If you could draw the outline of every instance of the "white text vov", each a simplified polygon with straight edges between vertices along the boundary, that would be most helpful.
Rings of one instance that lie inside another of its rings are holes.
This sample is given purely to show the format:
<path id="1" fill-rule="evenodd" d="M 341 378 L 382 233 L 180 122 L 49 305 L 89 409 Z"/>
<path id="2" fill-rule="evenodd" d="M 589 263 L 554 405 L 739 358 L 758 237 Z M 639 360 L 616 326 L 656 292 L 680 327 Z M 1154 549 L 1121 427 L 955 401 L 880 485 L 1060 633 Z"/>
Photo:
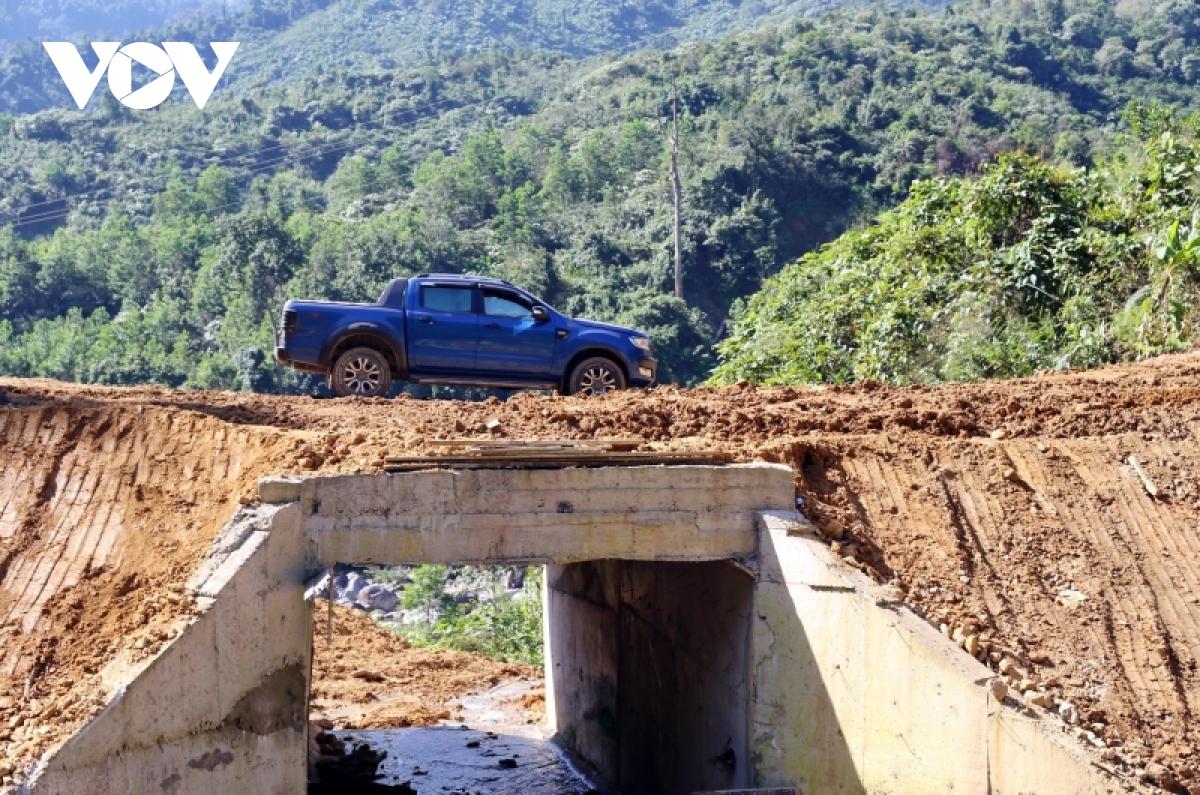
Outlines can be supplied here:
<path id="1" fill-rule="evenodd" d="M 77 105 L 82 110 L 91 97 L 101 77 L 107 69 L 109 87 L 115 97 L 127 107 L 144 110 L 156 107 L 170 95 L 177 72 L 197 106 L 202 110 L 239 46 L 239 42 L 214 42 L 210 45 L 218 60 L 215 69 L 209 73 L 193 44 L 180 42 L 163 42 L 161 47 L 145 42 L 135 42 L 123 46 L 118 42 L 95 42 L 90 45 L 100 60 L 94 71 L 89 71 L 75 45 L 65 42 L 43 42 L 44 46 Z M 132 65 L 135 60 L 160 76 L 135 91 L 132 87 Z"/>

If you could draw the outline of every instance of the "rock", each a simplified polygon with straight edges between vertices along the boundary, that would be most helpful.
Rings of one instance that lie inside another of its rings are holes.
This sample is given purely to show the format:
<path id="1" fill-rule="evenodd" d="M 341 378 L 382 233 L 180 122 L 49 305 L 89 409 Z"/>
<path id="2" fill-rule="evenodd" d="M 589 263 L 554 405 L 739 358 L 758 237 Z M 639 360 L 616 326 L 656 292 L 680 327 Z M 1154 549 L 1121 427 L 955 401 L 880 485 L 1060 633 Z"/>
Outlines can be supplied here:
<path id="1" fill-rule="evenodd" d="M 1019 483 L 1024 481 L 1019 474 L 1014 468 L 1009 467 L 1004 469 L 1003 474 L 1003 478 L 1008 481 Z"/>
<path id="2" fill-rule="evenodd" d="M 1058 711 L 1061 718 L 1069 724 L 1073 725 L 1078 723 L 1079 718 L 1077 708 L 1071 702 L 1065 701 L 1059 705 Z"/>
<path id="3" fill-rule="evenodd" d="M 1068 609 L 1073 609 L 1084 603 L 1088 598 L 1085 594 L 1079 591 L 1071 589 L 1063 589 L 1058 595 L 1055 600 Z"/>
<path id="4" fill-rule="evenodd" d="M 367 585 L 366 580 L 356 572 L 351 572 L 345 576 L 344 585 L 335 581 L 335 601 L 341 603 L 348 604 L 356 602 L 358 595 Z"/>
<path id="5" fill-rule="evenodd" d="M 1144 773 L 1142 775 L 1143 779 L 1151 782 L 1165 789 L 1171 789 L 1177 784 L 1171 771 L 1164 766 L 1160 764 L 1152 762 L 1146 766 Z"/>
<path id="6" fill-rule="evenodd" d="M 372 584 L 360 590 L 355 601 L 360 605 L 370 610 L 378 610 L 384 612 L 391 612 L 398 605 L 398 600 L 394 593 L 384 586 L 377 584 Z"/>
<path id="7" fill-rule="evenodd" d="M 956 626 L 950 636 L 953 642 L 961 646 L 964 643 L 966 635 L 964 628 L 960 626 Z"/>
<path id="8" fill-rule="evenodd" d="M 1000 662 L 998 668 L 999 672 L 1003 675 L 1008 674 L 1013 668 L 1015 664 L 1012 659 L 1008 657 L 1004 657 Z"/>
<path id="9" fill-rule="evenodd" d="M 515 769 L 517 766 L 517 761 L 513 758 L 503 758 L 498 761 L 499 767 L 503 769 Z"/>
<path id="10" fill-rule="evenodd" d="M 9 398 L 4 390 L 0 389 L 0 406 L 7 405 L 11 403 L 11 399 Z"/>
<path id="11" fill-rule="evenodd" d="M 1023 693 L 1030 691 L 1035 690 L 1036 686 L 1035 682 L 1027 678 L 1022 678 L 1017 686 L 1018 690 Z"/>
<path id="12" fill-rule="evenodd" d="M 485 428 L 490 432 L 495 433 L 499 433 L 501 429 L 501 421 L 496 418 L 491 418 L 485 424 Z"/>
<path id="13" fill-rule="evenodd" d="M 331 720 L 325 718 L 321 718 L 314 721 L 315 725 L 320 728 L 326 730 L 331 730 L 335 727 Z"/>
<path id="14" fill-rule="evenodd" d="M 1118 757 L 1118 752 L 1112 748 L 1107 748 L 1101 752 L 1101 759 L 1110 762 L 1117 761 Z"/>
<path id="15" fill-rule="evenodd" d="M 997 677 L 989 681 L 989 689 L 993 697 L 998 701 L 1002 701 L 1007 697 L 1009 690 L 1007 683 L 1002 679 Z"/>
<path id="16" fill-rule="evenodd" d="M 819 530 L 822 535 L 828 539 L 838 541 L 844 538 L 845 532 L 844 525 L 839 521 L 835 519 L 819 526 Z"/>
<path id="17" fill-rule="evenodd" d="M 1035 692 L 1027 698 L 1029 702 L 1034 705 L 1045 708 L 1049 708 L 1052 703 L 1050 695 L 1044 692 Z"/>
<path id="18" fill-rule="evenodd" d="M 1001 428 L 992 431 L 989 435 L 991 439 L 998 440 L 1003 440 L 1009 438 L 1009 432 L 1005 429 Z"/>
<path id="19" fill-rule="evenodd" d="M 352 672 L 351 676 L 354 678 L 369 682 L 373 682 L 376 683 L 385 681 L 386 677 L 377 672 L 363 669 L 360 669 Z"/>
<path id="20" fill-rule="evenodd" d="M 979 637 L 973 634 L 967 636 L 963 641 L 963 648 L 973 657 L 977 656 L 980 650 Z"/>

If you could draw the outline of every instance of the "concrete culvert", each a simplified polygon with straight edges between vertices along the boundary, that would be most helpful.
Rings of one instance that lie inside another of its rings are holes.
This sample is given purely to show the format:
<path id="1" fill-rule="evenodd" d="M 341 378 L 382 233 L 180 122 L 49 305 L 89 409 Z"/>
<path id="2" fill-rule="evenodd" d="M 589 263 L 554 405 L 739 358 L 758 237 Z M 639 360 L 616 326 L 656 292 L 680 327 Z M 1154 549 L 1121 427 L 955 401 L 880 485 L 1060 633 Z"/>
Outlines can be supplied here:
<path id="1" fill-rule="evenodd" d="M 245 719 L 227 721 L 240 699 L 289 666 L 308 669 L 312 608 L 299 606 L 313 561 L 377 563 L 389 532 L 416 544 L 422 534 L 393 523 L 416 514 L 450 546 L 484 531 L 484 525 L 455 509 L 464 494 L 481 493 L 479 513 L 504 516 L 523 489 L 463 489 L 445 472 L 438 508 L 414 514 L 394 475 L 362 483 L 368 495 L 391 494 L 388 504 L 342 502 L 326 485 L 346 476 L 379 475 L 387 455 L 433 453 L 426 440 L 465 435 L 491 438 L 485 423 L 499 418 L 507 439 L 639 436 L 655 449 L 721 449 L 744 461 L 764 458 L 788 465 L 779 510 L 802 510 L 821 520 L 827 536 L 758 523 L 743 547 L 730 551 L 731 519 L 674 521 L 672 511 L 721 512 L 708 494 L 685 489 L 674 469 L 667 509 L 630 501 L 631 487 L 614 490 L 602 522 L 588 502 L 606 489 L 566 494 L 559 474 L 547 475 L 528 498 L 546 514 L 544 526 L 507 519 L 492 538 L 508 560 L 565 567 L 715 565 L 732 567 L 751 582 L 750 692 L 784 694 L 774 700 L 750 698 L 743 754 L 732 731 L 694 750 L 707 770 L 753 771 L 753 785 L 891 791 L 943 785 L 970 790 L 1048 792 L 1200 785 L 1197 735 L 1200 583 L 1193 529 L 1200 521 L 1199 458 L 1187 429 L 1200 418 L 1200 356 L 1188 354 L 1090 372 L 931 388 L 866 387 L 625 391 L 587 400 L 522 394 L 500 404 L 404 400 L 375 404 L 242 394 L 107 388 L 7 379 L 1 385 L 12 401 L 0 419 L 0 787 L 78 793 L 103 780 L 128 790 L 191 792 L 193 778 L 249 792 L 260 777 L 305 776 L 307 733 L 290 725 L 260 736 Z M 561 725 L 622 728 L 619 708 L 584 707 Z M 266 475 L 308 478 L 272 496 L 281 503 L 257 506 L 256 480 Z M 894 773 L 913 741 L 937 770 Z M 682 550 L 702 549 L 704 560 L 653 560 Z M 555 682 L 547 678 L 546 712 L 558 719 Z M 590 606 L 637 604 L 606 592 Z M 1039 749 L 1036 775 L 1023 765 L 1024 749 Z M 822 465 L 811 477 L 801 465 L 807 452 Z M 532 556 L 533 540 L 559 546 Z M 603 546 L 601 529 L 624 545 Z"/>

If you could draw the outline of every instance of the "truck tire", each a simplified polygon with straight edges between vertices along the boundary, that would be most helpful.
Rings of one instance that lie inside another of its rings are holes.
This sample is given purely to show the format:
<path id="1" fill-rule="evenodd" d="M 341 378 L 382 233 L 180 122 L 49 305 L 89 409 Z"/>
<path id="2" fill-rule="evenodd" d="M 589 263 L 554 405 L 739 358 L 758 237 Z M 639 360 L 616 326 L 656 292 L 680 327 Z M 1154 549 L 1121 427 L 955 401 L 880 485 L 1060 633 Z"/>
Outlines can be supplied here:
<path id="1" fill-rule="evenodd" d="M 586 359 L 578 363 L 572 371 L 567 384 L 567 392 L 571 395 L 579 394 L 588 397 L 626 388 L 626 381 L 623 371 L 613 360 L 606 357 L 597 356 Z"/>
<path id="2" fill-rule="evenodd" d="M 385 356 L 373 348 L 359 347 L 350 349 L 338 357 L 331 374 L 332 385 L 335 392 L 341 397 L 381 397 L 386 395 L 391 386 L 392 376 L 390 366 Z"/>

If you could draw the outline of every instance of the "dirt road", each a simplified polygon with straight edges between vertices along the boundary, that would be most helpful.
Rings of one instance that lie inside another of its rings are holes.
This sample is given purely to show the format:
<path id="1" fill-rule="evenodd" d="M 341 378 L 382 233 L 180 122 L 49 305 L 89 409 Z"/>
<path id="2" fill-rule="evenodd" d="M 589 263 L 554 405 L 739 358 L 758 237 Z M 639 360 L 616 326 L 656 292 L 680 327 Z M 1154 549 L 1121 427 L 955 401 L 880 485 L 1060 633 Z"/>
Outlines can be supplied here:
<path id="1" fill-rule="evenodd" d="M 103 668 L 124 653 L 147 653 L 187 606 L 170 598 L 240 497 L 249 499 L 259 474 L 376 471 L 385 454 L 429 452 L 425 440 L 446 437 L 570 438 L 635 435 L 662 449 L 719 448 L 746 460 L 761 458 L 792 464 L 804 509 L 848 558 L 906 591 L 908 604 L 1030 692 L 1026 696 L 1075 720 L 1068 729 L 1135 773 L 1153 762 L 1170 772 L 1159 783 L 1200 786 L 1200 356 L 1191 354 L 1094 371 L 970 385 L 899 388 L 868 383 L 842 388 L 653 389 L 592 400 L 520 395 L 506 402 L 328 400 L 141 388 L 107 389 L 34 381 L 0 380 L 13 404 L 0 409 L 0 636 L 0 742 L 8 742 L 8 763 L 28 759 L 84 720 L 103 684 Z M 58 727 L 42 736 L 4 726 L 57 710 Z"/>

